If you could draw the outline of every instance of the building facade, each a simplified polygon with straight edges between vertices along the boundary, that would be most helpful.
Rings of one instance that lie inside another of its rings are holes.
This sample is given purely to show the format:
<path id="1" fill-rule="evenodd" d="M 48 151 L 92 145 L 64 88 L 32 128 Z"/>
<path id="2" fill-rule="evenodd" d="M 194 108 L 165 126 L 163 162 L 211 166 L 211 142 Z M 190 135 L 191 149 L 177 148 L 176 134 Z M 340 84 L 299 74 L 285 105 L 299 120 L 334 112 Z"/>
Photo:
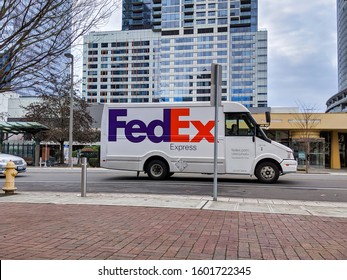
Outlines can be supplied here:
<path id="1" fill-rule="evenodd" d="M 326 104 L 327 106 L 327 112 L 347 112 L 347 0 L 337 0 L 337 41 L 338 73 L 338 91 L 340 91 L 329 99 Z"/>
<path id="2" fill-rule="evenodd" d="M 298 162 L 298 168 L 303 170 L 306 160 L 309 159 L 311 167 L 317 169 L 331 168 L 332 169 L 347 169 L 347 114 L 343 113 L 313 113 L 309 120 L 310 125 L 306 126 L 307 120 L 306 116 L 298 110 L 288 110 L 280 108 L 268 108 L 271 112 L 271 124 L 265 131 L 269 138 L 279 142 L 293 149 L 295 158 Z M 264 112 L 259 112 L 253 111 L 253 115 L 259 124 L 266 124 Z M 309 154 L 306 154 L 306 146 L 309 142 Z"/>
<path id="3" fill-rule="evenodd" d="M 92 33 L 85 37 L 84 42 L 83 84 L 82 89 L 83 95 L 89 103 L 109 103 L 154 102 L 157 100 L 156 93 L 156 88 L 158 87 L 159 69 L 158 59 L 159 51 L 156 47 L 159 43 L 160 39 L 160 34 L 147 30 L 136 31 L 108 32 L 100 32 Z"/>
<path id="4" fill-rule="evenodd" d="M 267 107 L 267 31 L 258 31 L 257 10 L 258 4 L 257 0 L 138 0 L 134 1 L 123 0 L 123 8 L 122 31 L 89 33 L 84 39 L 84 53 L 82 94 L 89 103 L 122 102 L 167 102 L 190 101 L 209 101 L 211 93 L 211 63 L 219 63 L 222 67 L 222 100 L 237 101 L 248 107 Z"/>

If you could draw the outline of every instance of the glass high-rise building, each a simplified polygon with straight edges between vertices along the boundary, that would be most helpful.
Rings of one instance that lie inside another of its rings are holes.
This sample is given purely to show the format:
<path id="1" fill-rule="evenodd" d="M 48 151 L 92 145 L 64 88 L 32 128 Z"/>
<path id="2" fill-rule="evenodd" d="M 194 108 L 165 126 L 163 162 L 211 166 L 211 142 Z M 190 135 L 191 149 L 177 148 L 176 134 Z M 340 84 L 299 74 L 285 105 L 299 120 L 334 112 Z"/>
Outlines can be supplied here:
<path id="1" fill-rule="evenodd" d="M 347 0 L 337 0 L 337 47 L 338 69 L 338 93 L 331 97 L 326 103 L 327 107 L 327 112 L 347 112 Z"/>
<path id="2" fill-rule="evenodd" d="M 122 11 L 122 30 L 151 29 L 153 24 L 152 17 L 153 13 L 152 12 L 153 4 L 154 0 L 123 0 Z"/>
<path id="3" fill-rule="evenodd" d="M 338 37 L 337 35 L 338 45 L 338 87 L 339 91 L 347 89 L 347 0 L 337 0 L 337 29 Z"/>
<path id="4" fill-rule="evenodd" d="M 211 93 L 211 63 L 219 63 L 222 67 L 222 99 L 241 102 L 248 107 L 267 107 L 267 31 L 258 31 L 258 0 L 123 0 L 123 8 L 122 31 L 108 32 L 94 32 L 84 37 L 83 95 L 89 103 L 118 102 L 164 102 L 187 101 L 209 101 Z"/>

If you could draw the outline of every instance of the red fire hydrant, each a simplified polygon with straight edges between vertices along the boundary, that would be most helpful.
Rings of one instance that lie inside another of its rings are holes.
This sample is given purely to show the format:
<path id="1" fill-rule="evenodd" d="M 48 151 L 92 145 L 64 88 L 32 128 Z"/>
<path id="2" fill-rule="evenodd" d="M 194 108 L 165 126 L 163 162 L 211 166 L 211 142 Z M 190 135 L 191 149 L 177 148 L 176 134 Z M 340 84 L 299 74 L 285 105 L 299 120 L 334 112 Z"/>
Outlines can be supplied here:
<path id="1" fill-rule="evenodd" d="M 4 194 L 13 194 L 16 189 L 14 182 L 15 182 L 14 178 L 18 173 L 16 169 L 16 165 L 11 161 L 9 161 L 5 167 L 6 169 L 3 173 L 6 177 L 4 186 L 2 190 L 6 193 Z"/>

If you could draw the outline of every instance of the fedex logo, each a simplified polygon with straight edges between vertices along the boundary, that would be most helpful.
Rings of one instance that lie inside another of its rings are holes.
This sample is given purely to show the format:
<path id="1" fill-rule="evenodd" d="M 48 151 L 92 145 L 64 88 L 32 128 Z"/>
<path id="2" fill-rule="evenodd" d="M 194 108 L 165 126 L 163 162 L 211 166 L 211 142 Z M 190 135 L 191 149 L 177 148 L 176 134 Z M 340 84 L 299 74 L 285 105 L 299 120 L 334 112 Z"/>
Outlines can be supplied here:
<path id="1" fill-rule="evenodd" d="M 190 108 L 177 108 L 173 109 L 163 109 L 163 116 L 162 120 L 156 119 L 146 124 L 142 121 L 138 119 L 128 120 L 127 118 L 127 109 L 109 109 L 109 128 L 108 141 L 117 141 L 117 137 L 120 135 L 124 135 L 130 141 L 134 143 L 139 143 L 143 141 L 147 138 L 153 143 L 168 142 L 201 142 L 204 138 L 209 142 L 214 142 L 214 137 L 211 131 L 214 126 L 214 121 L 209 121 L 205 124 L 198 120 L 181 120 L 180 117 L 186 116 L 190 116 Z M 198 133 L 192 136 L 188 134 L 181 134 L 179 129 L 186 129 L 194 126 Z M 159 136 L 155 134 L 156 128 L 158 133 L 158 127 L 161 132 Z M 124 134 L 119 132 L 122 128 L 124 130 Z"/>

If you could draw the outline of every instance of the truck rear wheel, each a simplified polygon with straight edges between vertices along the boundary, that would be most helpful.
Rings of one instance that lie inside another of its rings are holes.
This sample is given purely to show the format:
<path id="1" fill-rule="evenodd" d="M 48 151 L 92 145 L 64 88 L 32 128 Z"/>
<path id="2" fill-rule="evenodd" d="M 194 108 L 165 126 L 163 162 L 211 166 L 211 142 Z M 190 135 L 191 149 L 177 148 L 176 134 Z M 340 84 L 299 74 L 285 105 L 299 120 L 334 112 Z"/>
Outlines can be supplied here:
<path id="1" fill-rule="evenodd" d="M 268 183 L 273 184 L 271 183 L 276 183 L 279 177 L 279 169 L 277 165 L 275 163 L 271 162 L 262 162 L 257 166 L 255 174 L 258 179 L 261 183 Z"/>
<path id="2" fill-rule="evenodd" d="M 163 161 L 159 160 L 154 160 L 148 163 L 147 172 L 148 175 L 151 179 L 160 180 L 167 178 L 168 176 L 169 171 L 167 166 Z"/>

